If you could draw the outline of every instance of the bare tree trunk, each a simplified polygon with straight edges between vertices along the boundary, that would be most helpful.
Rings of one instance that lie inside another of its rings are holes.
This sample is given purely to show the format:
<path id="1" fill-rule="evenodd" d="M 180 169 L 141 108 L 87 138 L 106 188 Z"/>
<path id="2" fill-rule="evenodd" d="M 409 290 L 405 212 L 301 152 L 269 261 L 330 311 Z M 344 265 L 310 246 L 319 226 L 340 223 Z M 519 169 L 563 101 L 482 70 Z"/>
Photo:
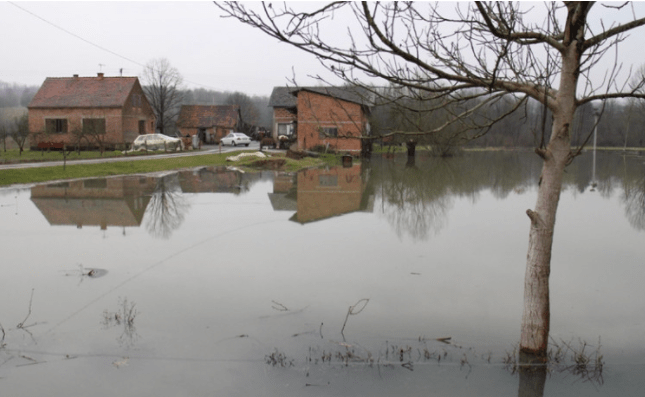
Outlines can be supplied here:
<path id="1" fill-rule="evenodd" d="M 539 182 L 538 195 L 535 210 L 526 210 L 531 221 L 524 289 L 524 307 L 521 330 L 520 348 L 522 352 L 545 357 L 547 352 L 550 323 L 549 284 L 550 267 L 555 221 L 562 185 L 564 169 L 571 160 L 571 146 L 570 129 L 576 108 L 576 89 L 580 59 L 574 39 L 571 44 L 563 52 L 561 82 L 555 101 L 556 105 L 552 107 L 553 121 L 551 137 L 546 149 L 535 150 L 544 160 L 542 171 Z"/>

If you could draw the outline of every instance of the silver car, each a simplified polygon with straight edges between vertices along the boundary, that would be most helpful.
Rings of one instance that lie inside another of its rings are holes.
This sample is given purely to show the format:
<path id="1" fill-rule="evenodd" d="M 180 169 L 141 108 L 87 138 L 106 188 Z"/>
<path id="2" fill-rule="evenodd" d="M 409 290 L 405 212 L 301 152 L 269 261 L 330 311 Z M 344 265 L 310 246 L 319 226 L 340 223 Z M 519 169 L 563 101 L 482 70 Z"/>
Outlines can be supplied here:
<path id="1" fill-rule="evenodd" d="M 132 150 L 159 150 L 174 151 L 183 150 L 183 143 L 181 139 L 170 137 L 166 135 L 154 133 L 155 134 L 146 134 L 138 136 L 134 141 Z"/>
<path id="2" fill-rule="evenodd" d="M 236 146 L 240 145 L 249 146 L 251 140 L 246 134 L 237 132 L 233 132 L 222 138 L 220 141 L 222 145 L 229 145 Z"/>

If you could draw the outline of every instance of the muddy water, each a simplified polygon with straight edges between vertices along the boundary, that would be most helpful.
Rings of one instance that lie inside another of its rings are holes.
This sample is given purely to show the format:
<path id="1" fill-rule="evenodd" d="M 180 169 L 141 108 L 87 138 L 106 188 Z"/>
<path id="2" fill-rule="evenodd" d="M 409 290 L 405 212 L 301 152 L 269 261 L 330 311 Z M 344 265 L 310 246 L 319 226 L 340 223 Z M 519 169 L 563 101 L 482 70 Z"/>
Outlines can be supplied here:
<path id="1" fill-rule="evenodd" d="M 3 395 L 190 396 L 340 396 L 471 396 L 492 395 L 607 396 L 639 394 L 643 371 L 645 294 L 641 286 L 644 277 L 645 181 L 642 159 L 615 155 L 582 156 L 568 169 L 557 220 L 551 278 L 551 334 L 558 363 L 551 364 L 548 377 L 517 372 L 515 349 L 519 336 L 528 227 L 525 210 L 533 206 L 540 163 L 528 153 L 477 153 L 446 161 L 419 156 L 414 167 L 406 166 L 406 159 L 373 159 L 370 164 L 306 171 L 296 174 L 269 172 L 253 174 L 222 168 L 205 168 L 176 173 L 63 182 L 0 191 L 0 243 L 2 250 L 0 289 L 0 389 Z M 585 367 L 574 366 L 577 352 L 590 361 Z"/>

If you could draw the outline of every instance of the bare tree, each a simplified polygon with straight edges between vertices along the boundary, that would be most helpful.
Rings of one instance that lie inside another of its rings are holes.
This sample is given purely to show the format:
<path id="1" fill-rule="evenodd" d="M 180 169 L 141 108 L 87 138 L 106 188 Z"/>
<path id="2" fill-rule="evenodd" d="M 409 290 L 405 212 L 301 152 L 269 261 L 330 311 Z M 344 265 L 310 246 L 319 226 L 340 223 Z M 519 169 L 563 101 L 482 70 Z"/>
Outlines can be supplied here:
<path id="1" fill-rule="evenodd" d="M 173 124 L 178 114 L 182 100 L 181 86 L 183 82 L 183 78 L 177 69 L 171 66 L 170 62 L 164 58 L 151 60 L 146 66 L 143 72 L 143 88 L 148 100 L 154 111 L 157 119 L 157 126 L 162 134 L 168 134 L 172 128 Z"/>
<path id="2" fill-rule="evenodd" d="M 549 280 L 553 235 L 564 170 L 579 152 L 571 148 L 571 128 L 577 107 L 587 103 L 615 98 L 645 97 L 637 91 L 644 84 L 642 79 L 634 88 L 616 80 L 619 64 L 610 67 L 600 79 L 592 77 L 591 72 L 603 66 L 599 61 L 625 39 L 625 33 L 645 25 L 645 18 L 637 18 L 627 3 L 607 6 L 596 16 L 598 20 L 588 20 L 593 2 L 545 3 L 543 9 L 529 9 L 521 2 L 415 3 L 411 2 L 377 3 L 356 3 L 334 2 L 307 12 L 296 11 L 287 3 L 282 6 L 267 4 L 251 9 L 240 2 L 215 3 L 228 16 L 259 29 L 268 35 L 318 57 L 331 73 L 347 82 L 370 89 L 369 78 L 376 78 L 407 90 L 409 96 L 419 93 L 427 93 L 457 101 L 479 97 L 482 104 L 491 104 L 510 94 L 522 99 L 538 101 L 551 112 L 553 121 L 550 132 L 543 130 L 536 153 L 544 160 L 535 209 L 526 211 L 530 221 L 529 245 L 526 266 L 524 308 L 520 346 L 522 352 L 544 355 L 547 349 L 550 319 L 549 306 Z M 354 18 L 341 37 L 326 33 L 339 31 L 339 14 L 353 13 Z M 453 115 L 451 123 L 472 112 L 472 108 Z M 542 21 L 531 21 L 528 12 L 544 16 Z M 624 23 L 608 19 L 626 15 L 631 19 Z M 499 118 L 480 125 L 483 129 L 497 122 Z"/>
<path id="3" fill-rule="evenodd" d="M 19 148 L 19 154 L 21 155 L 24 150 L 24 147 L 29 137 L 29 130 L 28 115 L 25 113 L 24 115 L 19 117 L 14 120 L 13 126 L 10 132 L 11 138 L 15 141 Z"/>

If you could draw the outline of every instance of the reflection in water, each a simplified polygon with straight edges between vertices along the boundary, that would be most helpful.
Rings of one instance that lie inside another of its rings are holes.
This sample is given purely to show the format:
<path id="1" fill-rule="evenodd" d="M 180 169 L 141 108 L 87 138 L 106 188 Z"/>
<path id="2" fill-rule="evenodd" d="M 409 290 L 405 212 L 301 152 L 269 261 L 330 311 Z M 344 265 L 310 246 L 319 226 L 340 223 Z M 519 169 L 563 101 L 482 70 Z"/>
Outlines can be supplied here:
<path id="1" fill-rule="evenodd" d="M 415 240 L 426 240 L 430 231 L 438 232 L 444 226 L 448 211 L 452 208 L 454 199 L 446 194 L 446 190 L 439 187 L 437 190 L 436 179 L 450 178 L 450 172 L 445 173 L 440 170 L 429 175 L 418 167 L 410 167 L 407 163 L 404 168 L 393 162 L 384 167 L 378 191 L 381 196 L 382 212 L 399 237 L 405 234 L 409 235 Z M 441 162 L 437 165 L 443 165 L 448 163 Z"/>
<path id="2" fill-rule="evenodd" d="M 623 181 L 623 194 L 621 198 L 622 201 L 625 205 L 625 214 L 631 226 L 638 230 L 645 230 L 645 170 L 642 163 L 640 166 L 640 172 L 627 172 L 627 167 L 625 164 L 625 175 Z"/>
<path id="3" fill-rule="evenodd" d="M 368 176 L 359 164 L 349 167 L 335 167 L 320 169 L 308 169 L 299 172 L 295 175 L 288 173 L 279 173 L 274 177 L 273 192 L 268 194 L 274 211 L 297 211 L 289 220 L 304 224 L 359 211 L 372 212 L 373 199 L 370 199 L 370 191 L 367 187 Z"/>
<path id="4" fill-rule="evenodd" d="M 505 368 L 513 374 L 519 374 L 519 386 L 518 397 L 543 397 L 547 374 L 563 374 L 585 382 L 589 382 L 598 388 L 604 384 L 603 373 L 604 363 L 600 348 L 600 342 L 592 352 L 592 347 L 583 341 L 579 341 L 577 347 L 571 342 L 553 342 L 547 354 L 547 361 L 545 362 L 543 357 L 521 352 L 519 354 L 519 359 L 516 351 L 504 358 Z"/>
<path id="5" fill-rule="evenodd" d="M 260 174 L 250 174 L 221 167 L 203 167 L 198 169 L 180 172 L 160 177 L 156 176 L 128 176 L 108 178 L 96 178 L 37 185 L 31 188 L 31 200 L 51 226 L 75 226 L 80 229 L 89 226 L 99 226 L 102 231 L 112 227 L 122 227 L 124 236 L 126 227 L 140 227 L 145 214 L 147 218 L 147 230 L 155 237 L 168 238 L 176 228 L 180 226 L 190 207 L 183 193 L 225 193 L 240 194 L 249 190 L 251 185 L 260 178 Z"/>
<path id="6" fill-rule="evenodd" d="M 122 347 L 129 348 L 133 347 L 136 342 L 139 338 L 135 324 L 135 320 L 138 313 L 133 302 L 129 302 L 127 298 L 119 298 L 119 307 L 116 311 L 112 312 L 105 310 L 103 312 L 101 324 L 105 330 L 117 327 L 121 328 L 121 334 L 117 337 L 117 341 Z"/>
<path id="7" fill-rule="evenodd" d="M 190 206 L 185 197 L 183 196 L 179 181 L 179 174 L 173 174 L 164 176 L 158 179 L 146 212 L 147 217 L 147 221 L 146 225 L 149 232 L 153 237 L 169 238 L 174 230 L 180 226 Z"/>
<path id="8" fill-rule="evenodd" d="M 392 160 L 379 158 L 347 168 L 338 167 L 305 170 L 298 173 L 274 173 L 273 192 L 268 194 L 273 210 L 296 212 L 291 220 L 304 224 L 358 211 L 373 212 L 374 203 L 378 200 L 380 211 L 400 237 L 407 236 L 419 241 L 425 241 L 445 227 L 456 198 L 467 198 L 475 203 L 481 190 L 489 190 L 497 198 L 502 199 L 511 194 L 523 194 L 536 185 L 540 172 L 540 160 L 537 156 L 521 152 L 482 152 L 448 159 L 419 156 L 413 167 L 407 166 L 404 156 Z M 31 187 L 31 199 L 51 225 L 99 226 L 103 230 L 111 226 L 126 227 L 139 227 L 145 214 L 147 218 L 147 229 L 155 237 L 168 238 L 174 229 L 180 226 L 189 208 L 184 193 L 225 193 L 240 194 L 248 191 L 253 183 L 261 179 L 261 173 L 244 173 L 222 167 L 204 167 L 161 177 L 149 176 L 131 176 L 71 181 Z M 634 228 L 645 231 L 645 171 L 640 161 L 626 161 L 624 157 L 598 152 L 595 170 L 590 155 L 579 156 L 567 169 L 562 189 L 572 189 L 579 194 L 598 194 L 608 199 L 616 189 L 622 187 L 626 216 Z M 591 182 L 596 186 L 589 192 Z"/>
<path id="9" fill-rule="evenodd" d="M 518 397 L 543 397 L 547 374 L 547 366 L 541 362 L 541 359 L 533 357 L 525 353 L 520 353 L 520 365 L 518 370 L 519 374 L 519 384 Z"/>
<path id="10" fill-rule="evenodd" d="M 106 178 L 79 180 L 42 185 L 37 185 L 31 188 L 31 200 L 45 217 L 51 226 L 66 225 L 75 225 L 78 229 L 87 226 L 98 226 L 105 231 L 109 226 L 130 227 L 136 227 L 140 226 L 151 193 L 155 184 L 155 177 L 131 177 Z"/>

